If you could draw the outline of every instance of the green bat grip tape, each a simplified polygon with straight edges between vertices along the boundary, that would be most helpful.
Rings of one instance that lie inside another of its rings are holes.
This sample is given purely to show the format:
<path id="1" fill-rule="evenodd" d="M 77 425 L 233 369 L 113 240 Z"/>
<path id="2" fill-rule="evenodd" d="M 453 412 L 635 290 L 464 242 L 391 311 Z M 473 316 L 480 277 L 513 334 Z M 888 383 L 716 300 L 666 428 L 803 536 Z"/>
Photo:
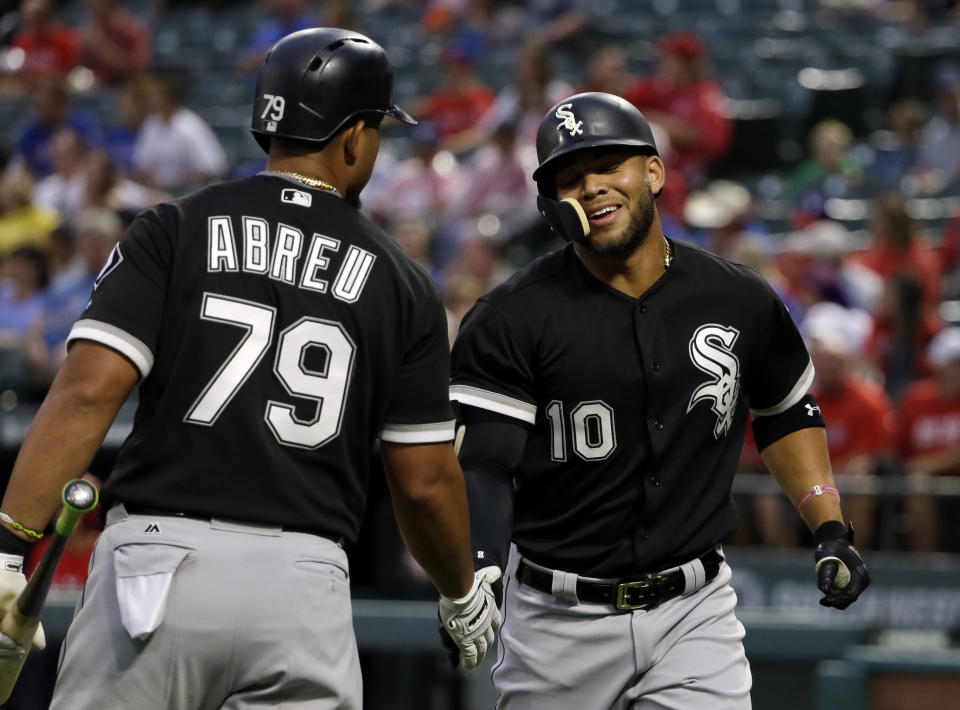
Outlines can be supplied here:
<path id="1" fill-rule="evenodd" d="M 81 479 L 76 479 L 69 482 L 64 486 L 61 497 L 64 507 L 56 522 L 55 529 L 57 534 L 64 536 L 70 535 L 83 515 L 91 510 L 96 506 L 98 499 L 97 488 L 88 482 Z"/>

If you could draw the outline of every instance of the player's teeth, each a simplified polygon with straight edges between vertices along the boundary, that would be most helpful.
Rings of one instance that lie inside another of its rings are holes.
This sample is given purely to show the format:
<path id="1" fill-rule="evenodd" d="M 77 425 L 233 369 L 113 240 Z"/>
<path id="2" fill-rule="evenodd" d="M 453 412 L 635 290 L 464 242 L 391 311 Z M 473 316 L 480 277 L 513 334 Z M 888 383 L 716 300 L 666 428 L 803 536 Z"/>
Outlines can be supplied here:
<path id="1" fill-rule="evenodd" d="M 592 218 L 598 218 L 617 209 L 617 207 L 608 207 L 596 212 L 592 216 Z"/>

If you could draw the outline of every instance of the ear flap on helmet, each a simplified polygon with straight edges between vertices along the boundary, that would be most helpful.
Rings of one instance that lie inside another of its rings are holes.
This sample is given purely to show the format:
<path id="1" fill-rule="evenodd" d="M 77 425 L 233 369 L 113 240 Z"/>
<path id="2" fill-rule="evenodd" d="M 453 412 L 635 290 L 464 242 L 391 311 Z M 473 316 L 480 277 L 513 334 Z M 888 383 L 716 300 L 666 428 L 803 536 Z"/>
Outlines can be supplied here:
<path id="1" fill-rule="evenodd" d="M 537 199 L 538 209 L 553 231 L 566 240 L 577 242 L 583 241 L 590 234 L 590 226 L 587 216 L 580 204 L 574 198 L 568 198 L 558 201 L 539 195 Z"/>

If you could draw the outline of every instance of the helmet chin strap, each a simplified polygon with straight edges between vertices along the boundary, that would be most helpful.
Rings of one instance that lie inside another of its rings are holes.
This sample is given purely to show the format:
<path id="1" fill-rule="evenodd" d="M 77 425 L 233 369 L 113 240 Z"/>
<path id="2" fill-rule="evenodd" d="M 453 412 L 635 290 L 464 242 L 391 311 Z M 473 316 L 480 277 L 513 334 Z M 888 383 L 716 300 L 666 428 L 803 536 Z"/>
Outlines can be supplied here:
<path id="1" fill-rule="evenodd" d="M 537 200 L 538 209 L 553 231 L 568 241 L 583 242 L 590 233 L 590 226 L 587 216 L 579 202 L 572 198 L 566 198 L 559 201 L 538 195 Z"/>

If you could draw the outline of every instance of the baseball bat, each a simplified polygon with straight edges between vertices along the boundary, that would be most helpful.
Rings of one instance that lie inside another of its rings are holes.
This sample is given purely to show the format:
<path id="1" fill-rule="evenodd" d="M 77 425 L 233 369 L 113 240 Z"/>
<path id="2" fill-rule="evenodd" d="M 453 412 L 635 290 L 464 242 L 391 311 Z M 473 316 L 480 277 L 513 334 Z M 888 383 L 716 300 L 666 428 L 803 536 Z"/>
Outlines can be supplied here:
<path id="1" fill-rule="evenodd" d="M 64 486 L 61 497 L 64 506 L 57 519 L 51 540 L 31 577 L 6 616 L 0 622 L 0 631 L 24 648 L 25 652 L 18 662 L 0 665 L 0 704 L 7 701 L 18 678 L 40 621 L 40 614 L 68 537 L 73 531 L 82 516 L 96 506 L 98 498 L 97 488 L 85 480 L 77 479 L 69 482 Z"/>

